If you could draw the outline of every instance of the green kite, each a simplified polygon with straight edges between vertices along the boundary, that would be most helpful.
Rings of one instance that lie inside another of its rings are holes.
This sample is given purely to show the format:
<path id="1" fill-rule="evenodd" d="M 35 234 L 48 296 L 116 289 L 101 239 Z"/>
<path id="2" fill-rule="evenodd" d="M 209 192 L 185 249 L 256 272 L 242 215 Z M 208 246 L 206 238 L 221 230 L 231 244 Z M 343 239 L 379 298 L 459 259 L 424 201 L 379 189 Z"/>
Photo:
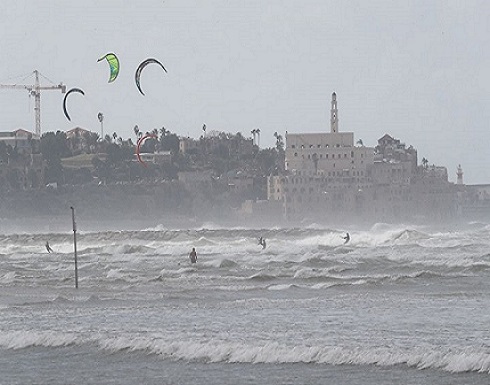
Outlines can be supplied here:
<path id="1" fill-rule="evenodd" d="M 119 73 L 119 67 L 120 69 L 119 61 L 117 57 L 114 53 L 109 53 L 99 59 L 98 58 L 98 62 L 104 59 L 106 59 L 110 67 L 110 77 L 108 82 L 110 83 L 114 81 L 117 77 Z"/>

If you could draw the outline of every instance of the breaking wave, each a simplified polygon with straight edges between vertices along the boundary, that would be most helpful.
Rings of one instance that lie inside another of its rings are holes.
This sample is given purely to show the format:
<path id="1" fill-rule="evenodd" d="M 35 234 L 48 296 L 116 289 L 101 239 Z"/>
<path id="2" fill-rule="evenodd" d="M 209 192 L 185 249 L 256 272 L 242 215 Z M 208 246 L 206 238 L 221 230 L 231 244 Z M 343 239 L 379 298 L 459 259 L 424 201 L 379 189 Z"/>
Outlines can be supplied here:
<path id="1" fill-rule="evenodd" d="M 471 372 L 490 373 L 490 352 L 483 348 L 455 348 L 425 347 L 409 349 L 394 347 L 349 347 L 345 346 L 299 345 L 290 346 L 273 342 L 240 343 L 217 340 L 202 342 L 170 340 L 154 337 L 127 337 L 81 336 L 76 333 L 21 331 L 0 332 L 0 347 L 4 349 L 23 349 L 35 347 L 57 348 L 74 345 L 95 345 L 99 349 L 110 353 L 123 352 L 143 352 L 156 355 L 166 360 L 212 363 L 269 363 L 284 364 L 299 363 L 341 365 L 371 365 L 384 366 L 403 365 L 421 370 L 432 369 L 454 373 Z"/>

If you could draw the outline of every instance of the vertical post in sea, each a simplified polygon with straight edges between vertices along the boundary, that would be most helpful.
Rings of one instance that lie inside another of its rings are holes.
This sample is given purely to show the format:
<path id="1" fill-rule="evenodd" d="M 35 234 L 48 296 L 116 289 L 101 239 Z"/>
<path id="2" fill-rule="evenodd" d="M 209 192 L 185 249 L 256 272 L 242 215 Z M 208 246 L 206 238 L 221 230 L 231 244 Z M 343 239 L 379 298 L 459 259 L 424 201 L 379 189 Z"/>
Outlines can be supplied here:
<path id="1" fill-rule="evenodd" d="M 77 257 L 77 250 L 76 231 L 75 212 L 75 210 L 73 206 L 69 207 L 72 211 L 72 222 L 73 226 L 74 242 L 74 253 L 75 273 L 75 288 L 78 289 L 78 276 Z"/>

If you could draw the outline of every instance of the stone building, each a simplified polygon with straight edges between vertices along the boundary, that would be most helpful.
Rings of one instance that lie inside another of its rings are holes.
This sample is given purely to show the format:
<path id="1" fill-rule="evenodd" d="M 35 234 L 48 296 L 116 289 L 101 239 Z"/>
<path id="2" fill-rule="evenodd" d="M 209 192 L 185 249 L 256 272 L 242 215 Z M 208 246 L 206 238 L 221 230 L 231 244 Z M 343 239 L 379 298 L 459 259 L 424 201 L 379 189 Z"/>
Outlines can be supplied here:
<path id="1" fill-rule="evenodd" d="M 0 155 L 0 191 L 37 189 L 44 186 L 44 181 L 45 163 L 39 151 L 39 137 L 35 134 L 23 129 L 18 129 L 12 132 L 0 132 L 0 141 L 1 145 L 4 149 Z"/>
<path id="2" fill-rule="evenodd" d="M 387 134 L 380 138 L 375 148 L 364 146 L 360 141 L 354 145 L 354 134 L 350 132 L 339 132 L 337 99 L 333 92 L 331 106 L 330 133 L 318 133 L 286 134 L 285 164 L 286 172 L 282 175 L 268 177 L 268 200 L 282 203 L 284 217 L 291 220 L 302 220 L 307 219 L 327 221 L 385 221 L 429 218 L 443 220 L 456 214 L 456 191 L 448 180 L 446 168 L 434 166 L 417 166 L 417 152 L 411 145 L 407 148 L 405 144 Z"/>
<path id="3" fill-rule="evenodd" d="M 294 220 L 304 218 L 335 220 L 350 216 L 362 217 L 370 214 L 364 206 L 366 195 L 370 194 L 372 187 L 371 171 L 373 166 L 374 148 L 367 147 L 361 144 L 354 144 L 354 134 L 350 132 L 339 132 L 339 123 L 336 93 L 332 93 L 330 132 L 322 133 L 286 134 L 285 162 L 286 174 L 277 176 L 269 176 L 268 181 L 268 199 L 282 202 L 286 218 Z"/>

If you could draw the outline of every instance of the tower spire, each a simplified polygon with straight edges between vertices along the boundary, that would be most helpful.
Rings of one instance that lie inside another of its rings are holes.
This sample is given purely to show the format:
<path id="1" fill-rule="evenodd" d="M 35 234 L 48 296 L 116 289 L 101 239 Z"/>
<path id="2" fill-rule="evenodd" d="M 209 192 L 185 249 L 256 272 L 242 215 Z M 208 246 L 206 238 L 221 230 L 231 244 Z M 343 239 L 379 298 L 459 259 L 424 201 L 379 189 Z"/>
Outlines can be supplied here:
<path id="1" fill-rule="evenodd" d="M 338 113 L 337 106 L 336 93 L 334 92 L 332 93 L 331 110 L 331 133 L 337 133 L 338 131 Z"/>

